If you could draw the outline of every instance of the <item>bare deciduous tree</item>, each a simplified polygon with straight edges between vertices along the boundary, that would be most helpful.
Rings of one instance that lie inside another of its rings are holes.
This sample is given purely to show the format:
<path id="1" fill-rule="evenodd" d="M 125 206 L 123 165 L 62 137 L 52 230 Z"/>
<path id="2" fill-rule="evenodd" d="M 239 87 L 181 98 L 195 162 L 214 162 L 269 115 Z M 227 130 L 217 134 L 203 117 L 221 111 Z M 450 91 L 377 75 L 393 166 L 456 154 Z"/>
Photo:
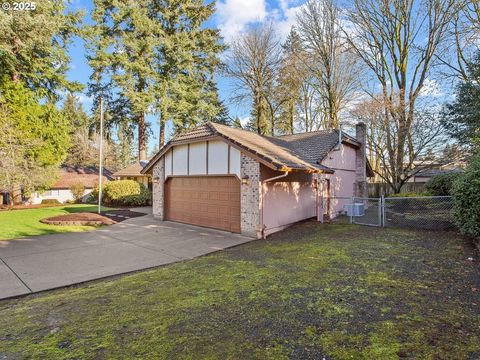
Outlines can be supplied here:
<path id="1" fill-rule="evenodd" d="M 252 114 L 254 118 L 253 125 L 254 130 L 261 134 L 273 133 L 274 129 L 271 122 L 275 115 L 271 113 L 279 108 L 274 104 L 273 95 L 279 67 L 281 62 L 281 45 L 271 23 L 269 25 L 253 28 L 247 32 L 239 35 L 230 45 L 230 51 L 227 57 L 225 74 L 234 79 L 235 91 L 234 101 L 243 102 L 247 100 L 251 100 L 253 110 Z"/>
<path id="2" fill-rule="evenodd" d="M 455 0 L 354 0 L 353 8 L 348 11 L 346 24 L 343 25 L 343 31 L 350 44 L 369 69 L 380 86 L 385 122 L 385 151 L 382 155 L 388 171 L 386 179 L 394 192 L 398 193 L 403 185 L 412 175 L 414 162 L 421 154 L 412 145 L 415 141 L 419 125 L 417 121 L 419 112 L 416 108 L 417 100 L 422 94 L 427 77 L 437 63 L 436 56 L 445 40 L 451 16 L 454 11 Z"/>
<path id="3" fill-rule="evenodd" d="M 426 106 L 419 107 L 414 112 L 410 135 L 409 134 L 407 142 L 408 150 L 408 156 L 405 160 L 404 167 L 405 172 L 402 177 L 402 182 L 400 187 L 413 176 L 420 171 L 427 167 L 433 162 L 437 165 L 444 163 L 446 159 L 439 155 L 446 142 L 445 130 L 440 125 L 439 112 L 433 111 Z M 383 100 L 381 95 L 366 100 L 358 104 L 352 112 L 353 118 L 364 122 L 367 126 L 367 156 L 378 179 L 384 181 L 394 189 L 394 185 L 392 181 L 394 174 L 390 165 L 388 139 L 390 134 L 398 132 L 398 125 L 385 115 Z"/>
<path id="4" fill-rule="evenodd" d="M 448 52 L 439 56 L 443 64 L 456 76 L 464 80 L 468 78 L 468 70 L 469 64 L 480 49 L 480 2 L 477 0 L 462 0 L 457 3 L 456 8 L 457 11 L 452 14 L 452 28 L 450 32 L 450 37 L 455 48 L 454 59 L 445 56 Z"/>
<path id="5" fill-rule="evenodd" d="M 351 99 L 351 95 L 359 89 L 360 70 L 357 58 L 343 35 L 340 23 L 341 18 L 340 13 L 333 0 L 309 0 L 297 16 L 297 26 L 305 49 L 310 55 L 306 64 L 315 80 L 313 84 L 318 92 L 320 98 L 319 103 L 323 113 L 325 122 L 322 127 L 329 128 L 338 127 L 340 113 L 346 106 Z"/>

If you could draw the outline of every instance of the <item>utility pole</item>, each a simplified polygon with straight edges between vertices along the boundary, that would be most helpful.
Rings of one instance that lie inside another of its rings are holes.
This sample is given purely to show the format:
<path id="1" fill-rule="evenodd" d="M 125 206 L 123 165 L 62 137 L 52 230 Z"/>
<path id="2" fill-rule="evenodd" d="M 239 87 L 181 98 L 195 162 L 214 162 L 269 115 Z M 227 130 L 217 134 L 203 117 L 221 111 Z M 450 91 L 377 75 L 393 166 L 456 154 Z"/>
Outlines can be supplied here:
<path id="1" fill-rule="evenodd" d="M 100 215 L 101 211 L 102 191 L 103 169 L 103 115 L 103 97 L 101 96 L 99 100 L 100 100 L 100 134 L 99 155 L 100 156 L 99 163 L 99 182 L 98 203 L 98 212 Z"/>

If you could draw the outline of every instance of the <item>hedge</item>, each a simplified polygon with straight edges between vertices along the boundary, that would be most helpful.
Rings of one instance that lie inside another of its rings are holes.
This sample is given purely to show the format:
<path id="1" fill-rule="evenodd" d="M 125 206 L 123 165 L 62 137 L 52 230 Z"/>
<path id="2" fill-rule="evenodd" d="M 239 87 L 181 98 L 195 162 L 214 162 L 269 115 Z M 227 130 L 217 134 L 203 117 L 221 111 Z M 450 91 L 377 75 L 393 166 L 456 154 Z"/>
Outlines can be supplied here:
<path id="1" fill-rule="evenodd" d="M 59 205 L 62 203 L 59 200 L 55 199 L 43 199 L 41 202 L 42 205 Z"/>
<path id="2" fill-rule="evenodd" d="M 460 175 L 460 173 L 445 173 L 447 174 L 442 174 L 434 176 L 425 184 L 425 189 L 428 195 L 433 196 L 447 196 L 452 195 L 453 186 L 454 182 Z"/>
<path id="3" fill-rule="evenodd" d="M 471 160 L 469 165 L 464 173 L 460 174 L 453 184 L 454 214 L 455 220 L 460 230 L 464 234 L 469 235 L 480 239 L 480 153 L 477 153 Z"/>
<path id="4" fill-rule="evenodd" d="M 117 180 L 108 182 L 102 187 L 102 200 L 105 204 L 121 206 L 142 206 L 150 204 L 151 195 L 150 191 L 144 185 L 132 180 Z M 95 201 L 98 199 L 98 187 L 92 191 L 90 200 Z"/>

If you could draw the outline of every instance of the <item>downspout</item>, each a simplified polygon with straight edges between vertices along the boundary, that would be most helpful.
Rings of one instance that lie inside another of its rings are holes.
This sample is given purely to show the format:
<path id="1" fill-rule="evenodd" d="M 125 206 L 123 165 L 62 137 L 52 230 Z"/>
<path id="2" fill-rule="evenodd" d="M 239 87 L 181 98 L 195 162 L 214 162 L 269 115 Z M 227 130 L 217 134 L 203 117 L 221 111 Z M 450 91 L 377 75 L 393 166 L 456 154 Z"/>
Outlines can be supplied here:
<path id="1" fill-rule="evenodd" d="M 261 232 L 262 240 L 266 238 L 265 232 L 264 215 L 264 185 L 268 182 L 269 182 L 286 177 L 289 173 L 290 172 L 286 171 L 281 175 L 280 175 L 266 179 L 261 182 L 261 202 L 260 200 L 261 208 Z"/>
<path id="2" fill-rule="evenodd" d="M 319 204 L 320 206 L 319 199 L 319 189 L 321 184 L 321 180 L 317 173 L 315 185 L 315 197 L 316 215 L 317 221 L 318 221 L 323 223 L 323 209 L 321 215 L 319 209 L 320 211 Z M 321 216 L 322 214 L 322 217 L 319 216 Z"/>

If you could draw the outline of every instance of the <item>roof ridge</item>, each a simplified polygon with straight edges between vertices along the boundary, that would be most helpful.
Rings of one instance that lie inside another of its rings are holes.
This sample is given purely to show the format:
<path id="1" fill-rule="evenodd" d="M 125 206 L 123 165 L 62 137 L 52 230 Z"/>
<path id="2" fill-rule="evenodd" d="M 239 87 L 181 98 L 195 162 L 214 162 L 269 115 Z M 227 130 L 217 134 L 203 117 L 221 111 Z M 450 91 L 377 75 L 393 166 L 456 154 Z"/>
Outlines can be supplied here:
<path id="1" fill-rule="evenodd" d="M 215 126 L 218 124 L 214 124 L 212 121 L 208 121 L 205 123 L 201 125 L 205 125 L 208 126 L 210 130 L 214 133 L 218 133 L 218 129 Z M 218 125 L 220 125 L 219 123 Z"/>
<path id="2" fill-rule="evenodd" d="M 312 134 L 328 132 L 338 132 L 338 129 L 322 129 L 320 130 L 310 131 L 300 132 L 302 133 L 288 134 L 284 134 L 280 135 L 272 136 L 274 138 L 280 138 L 290 136 L 294 136 L 308 134 Z"/>

